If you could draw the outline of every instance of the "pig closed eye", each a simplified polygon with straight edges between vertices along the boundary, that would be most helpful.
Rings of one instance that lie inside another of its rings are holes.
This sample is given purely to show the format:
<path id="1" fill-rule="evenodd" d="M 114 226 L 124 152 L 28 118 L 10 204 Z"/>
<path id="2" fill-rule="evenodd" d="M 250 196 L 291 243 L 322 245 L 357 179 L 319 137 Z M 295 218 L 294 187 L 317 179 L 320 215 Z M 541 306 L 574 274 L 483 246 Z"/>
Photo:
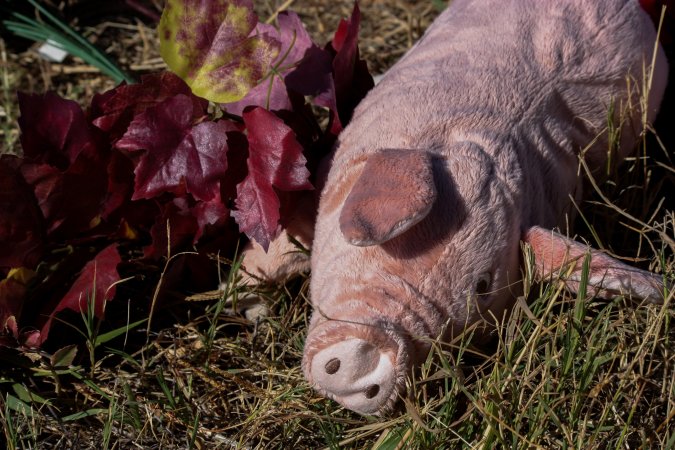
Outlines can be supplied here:
<path id="1" fill-rule="evenodd" d="M 491 281 L 491 275 L 488 271 L 479 276 L 476 286 L 476 295 L 483 296 L 487 295 L 490 289 Z"/>

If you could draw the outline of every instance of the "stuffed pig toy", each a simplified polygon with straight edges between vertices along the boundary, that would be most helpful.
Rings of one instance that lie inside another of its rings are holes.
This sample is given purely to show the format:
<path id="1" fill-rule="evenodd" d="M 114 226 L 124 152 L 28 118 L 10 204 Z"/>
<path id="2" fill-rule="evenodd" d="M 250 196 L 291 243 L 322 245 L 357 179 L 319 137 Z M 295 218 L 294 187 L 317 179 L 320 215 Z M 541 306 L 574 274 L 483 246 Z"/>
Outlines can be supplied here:
<path id="1" fill-rule="evenodd" d="M 654 119 L 666 85 L 667 65 L 652 22 L 637 0 L 454 0 L 410 51 L 386 75 L 358 106 L 348 127 L 340 134 L 322 190 L 315 227 L 311 227 L 313 213 L 299 214 L 287 231 L 311 248 L 311 299 L 314 310 L 304 350 L 303 369 L 308 382 L 324 395 L 361 414 L 380 414 L 390 409 L 403 393 L 409 370 L 426 358 L 432 339 L 447 339 L 475 322 L 500 320 L 522 289 L 521 240 L 531 247 L 540 279 L 561 272 L 570 290 L 576 288 L 588 248 L 552 230 L 570 223 L 572 201 L 581 199 L 580 157 L 592 171 L 602 168 L 609 156 L 606 129 L 610 109 L 621 132 L 617 159 L 633 149 L 646 121 Z M 626 265 L 598 251 L 590 250 L 590 289 L 601 298 L 624 294 L 638 300 L 663 301 L 663 278 Z M 256 244 L 245 252 L 244 267 L 256 276 L 275 280 L 306 268 L 307 262 L 282 234 L 265 254 Z"/>

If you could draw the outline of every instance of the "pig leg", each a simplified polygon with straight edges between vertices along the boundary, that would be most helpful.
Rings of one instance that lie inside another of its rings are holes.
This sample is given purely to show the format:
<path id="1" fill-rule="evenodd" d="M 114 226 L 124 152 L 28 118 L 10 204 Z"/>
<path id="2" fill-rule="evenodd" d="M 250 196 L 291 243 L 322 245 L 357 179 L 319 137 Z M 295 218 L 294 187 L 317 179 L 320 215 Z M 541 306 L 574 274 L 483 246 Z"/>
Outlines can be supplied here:
<path id="1" fill-rule="evenodd" d="M 311 247 L 313 236 L 316 210 L 314 197 L 314 193 L 308 193 L 299 200 L 290 215 L 290 220 L 280 235 L 270 243 L 267 253 L 256 241 L 250 241 L 242 251 L 241 284 L 247 287 L 247 293 L 238 297 L 237 311 L 244 313 L 248 319 L 255 319 L 267 315 L 267 305 L 265 301 L 256 291 L 257 286 L 284 282 L 296 275 L 310 270 L 310 257 L 307 250 Z"/>
<path id="2" fill-rule="evenodd" d="M 249 319 L 267 315 L 267 306 L 264 300 L 255 292 L 255 287 L 267 284 L 283 283 L 294 276 L 310 270 L 310 256 L 308 251 L 314 238 L 318 200 L 326 180 L 334 154 L 334 150 L 321 160 L 316 171 L 315 191 L 302 194 L 297 201 L 292 202 L 292 209 L 283 215 L 290 218 L 285 224 L 285 228 L 279 236 L 271 242 L 267 252 L 254 241 L 249 242 L 242 252 L 242 262 L 243 284 L 250 288 L 249 294 L 243 297 L 243 308 L 237 308 L 244 312 Z"/>
<path id="3" fill-rule="evenodd" d="M 287 213 L 290 218 L 281 234 L 271 242 L 266 252 L 256 241 L 251 241 L 247 244 L 242 253 L 243 260 L 242 265 L 245 272 L 243 281 L 249 285 L 261 282 L 281 283 L 298 274 L 309 270 L 309 256 L 307 250 L 309 250 L 313 239 L 316 210 L 314 193 L 308 192 L 295 202 L 292 210 Z"/>
<path id="4" fill-rule="evenodd" d="M 590 261 L 588 283 L 588 292 L 598 297 L 608 299 L 622 295 L 635 300 L 653 303 L 662 303 L 670 290 L 665 287 L 663 277 L 652 273 L 629 266 L 605 254 L 574 241 L 556 232 L 535 226 L 527 230 L 524 235 L 523 240 L 533 251 L 535 262 L 535 274 L 537 278 L 542 279 L 559 276 L 564 282 L 567 288 L 574 292 L 578 290 L 586 257 L 590 254 Z"/>

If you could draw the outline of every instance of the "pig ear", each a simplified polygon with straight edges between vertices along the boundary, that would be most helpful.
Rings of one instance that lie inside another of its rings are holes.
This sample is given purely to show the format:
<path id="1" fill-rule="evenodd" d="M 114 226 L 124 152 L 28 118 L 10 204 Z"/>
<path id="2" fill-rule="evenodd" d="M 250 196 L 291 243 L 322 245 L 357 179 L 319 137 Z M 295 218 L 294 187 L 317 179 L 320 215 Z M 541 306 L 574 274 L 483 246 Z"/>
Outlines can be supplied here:
<path id="1" fill-rule="evenodd" d="M 340 217 L 340 229 L 345 239 L 350 243 L 357 246 L 368 246 L 381 244 L 401 234 L 423 219 L 430 212 L 436 197 L 436 189 L 434 184 L 431 158 L 427 152 L 418 150 L 383 149 L 369 157 L 362 172 L 350 192 L 343 206 Z"/>
<path id="2" fill-rule="evenodd" d="M 535 226 L 530 228 L 524 233 L 523 240 L 532 250 L 534 256 L 537 279 L 545 279 L 551 277 L 560 277 L 571 291 L 577 292 L 580 284 L 584 263 L 586 256 L 590 254 L 590 268 L 588 280 L 588 292 L 607 299 L 622 295 L 638 300 L 644 300 L 657 303 L 664 302 L 664 287 L 662 277 L 630 266 L 585 245 L 579 243 L 551 230 Z"/>

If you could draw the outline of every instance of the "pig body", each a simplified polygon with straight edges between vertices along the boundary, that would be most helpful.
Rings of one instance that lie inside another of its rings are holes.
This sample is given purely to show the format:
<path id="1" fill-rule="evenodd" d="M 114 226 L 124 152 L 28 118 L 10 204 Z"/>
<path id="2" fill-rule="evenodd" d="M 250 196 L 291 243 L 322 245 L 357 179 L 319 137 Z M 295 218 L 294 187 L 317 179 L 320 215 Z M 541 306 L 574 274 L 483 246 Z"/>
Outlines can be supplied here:
<path id="1" fill-rule="evenodd" d="M 311 299 L 314 309 L 302 364 L 308 381 L 325 395 L 360 413 L 378 414 L 390 408 L 403 391 L 409 369 L 427 356 L 430 339 L 445 338 L 475 322 L 500 320 L 519 292 L 520 280 L 521 238 L 533 247 L 540 275 L 551 273 L 573 260 L 568 284 L 573 288 L 585 247 L 548 230 L 569 224 L 571 199 L 580 199 L 583 187 L 579 169 L 580 156 L 593 171 L 603 166 L 609 157 L 606 130 L 610 110 L 622 131 L 617 160 L 633 149 L 645 121 L 653 120 L 666 85 L 667 65 L 652 22 L 636 0 L 567 0 L 562 2 L 534 0 L 455 0 L 420 40 L 387 74 L 359 105 L 349 125 L 340 135 L 321 197 L 312 247 Z M 592 286 L 600 296 L 623 294 L 656 301 L 664 293 L 660 278 L 624 265 L 600 253 L 592 252 Z"/>

